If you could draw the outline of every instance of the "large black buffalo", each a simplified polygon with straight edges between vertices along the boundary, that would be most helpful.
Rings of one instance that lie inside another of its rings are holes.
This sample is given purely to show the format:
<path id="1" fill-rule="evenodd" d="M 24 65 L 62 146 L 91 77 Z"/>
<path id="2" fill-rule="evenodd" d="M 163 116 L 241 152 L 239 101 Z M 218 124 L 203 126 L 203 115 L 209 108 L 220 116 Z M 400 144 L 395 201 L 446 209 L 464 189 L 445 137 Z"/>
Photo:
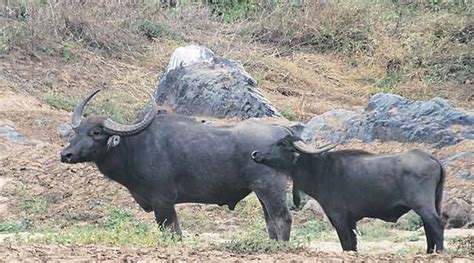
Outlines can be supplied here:
<path id="1" fill-rule="evenodd" d="M 443 239 L 444 227 L 440 219 L 441 213 L 440 209 L 445 175 L 444 169 L 438 160 L 428 154 L 417 150 L 399 154 L 389 154 L 375 155 L 361 150 L 350 150 L 328 151 L 336 146 L 330 145 L 316 149 L 312 149 L 297 137 L 292 135 L 287 135 L 262 148 L 257 147 L 250 157 L 256 162 L 290 173 L 294 182 L 294 189 L 300 189 L 318 201 L 336 230 L 343 249 L 356 251 L 357 247 L 356 236 L 356 222 L 364 217 L 377 218 L 391 222 L 396 222 L 398 218 L 412 209 L 420 216 L 423 221 L 427 243 L 427 253 L 433 253 L 435 246 L 437 252 L 443 251 Z"/>
<path id="2" fill-rule="evenodd" d="M 72 126 L 75 133 L 68 147 L 61 151 L 61 161 L 67 163 L 93 162 L 104 175 L 126 187 L 134 198 L 145 211 L 154 212 L 158 226 L 169 228 L 181 235 L 174 204 L 190 202 L 227 205 L 232 211 L 237 203 L 253 191 L 257 196 L 262 206 L 270 239 L 289 240 L 292 218 L 287 206 L 286 191 L 288 176 L 274 169 L 251 161 L 249 156 L 254 148 L 266 145 L 288 133 L 287 127 L 258 123 L 254 121 L 244 121 L 234 126 L 220 127 L 201 123 L 189 117 L 171 114 L 157 114 L 157 106 L 153 98 L 149 109 L 140 120 L 131 125 L 119 124 L 108 118 L 100 116 L 92 116 L 80 121 L 85 105 L 99 90 L 87 96 L 75 109 L 72 118 Z"/>

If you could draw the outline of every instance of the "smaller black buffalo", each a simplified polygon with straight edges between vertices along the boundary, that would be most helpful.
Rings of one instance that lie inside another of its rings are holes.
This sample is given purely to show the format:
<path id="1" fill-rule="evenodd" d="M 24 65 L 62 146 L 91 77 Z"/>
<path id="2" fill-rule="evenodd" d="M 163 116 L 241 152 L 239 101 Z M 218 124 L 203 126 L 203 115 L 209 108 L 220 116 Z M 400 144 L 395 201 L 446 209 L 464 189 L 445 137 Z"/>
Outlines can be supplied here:
<path id="1" fill-rule="evenodd" d="M 318 201 L 336 230 L 343 249 L 356 251 L 356 222 L 364 217 L 377 218 L 390 222 L 396 222 L 398 218 L 412 209 L 422 218 L 427 242 L 427 253 L 433 253 L 435 246 L 437 252 L 441 252 L 443 248 L 443 236 L 444 228 L 440 219 L 440 210 L 445 174 L 443 167 L 438 160 L 426 153 L 417 150 L 399 154 L 391 154 L 375 155 L 361 150 L 346 150 L 327 152 L 336 145 L 327 145 L 316 150 L 311 149 L 296 136 L 288 135 L 273 143 L 252 153 L 251 157 L 255 162 L 264 164 L 280 170 L 290 172 L 294 182 L 294 189 L 300 189 Z"/>

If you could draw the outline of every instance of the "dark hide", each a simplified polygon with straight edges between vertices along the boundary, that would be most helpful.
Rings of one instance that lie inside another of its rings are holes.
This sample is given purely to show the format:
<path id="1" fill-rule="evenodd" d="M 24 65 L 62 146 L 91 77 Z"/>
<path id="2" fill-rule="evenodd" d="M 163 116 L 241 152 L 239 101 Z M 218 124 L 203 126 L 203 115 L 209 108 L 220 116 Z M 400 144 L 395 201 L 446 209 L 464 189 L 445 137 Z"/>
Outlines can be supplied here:
<path id="1" fill-rule="evenodd" d="M 320 204 L 337 231 L 343 250 L 356 250 L 356 222 L 365 217 L 381 219 L 390 222 L 396 222 L 398 218 L 412 209 L 422 218 L 427 240 L 427 253 L 432 253 L 435 247 L 438 252 L 443 250 L 443 234 L 444 228 L 440 219 L 440 207 L 445 176 L 444 169 L 438 160 L 426 153 L 417 150 L 399 154 L 390 154 L 376 155 L 357 150 L 351 150 L 333 151 L 315 155 L 298 152 L 292 145 L 291 141 L 296 139 L 286 136 L 277 142 L 252 153 L 252 157 L 255 161 L 286 172 L 290 172 L 296 188 L 301 190 L 316 199 Z M 298 161 L 294 161 L 295 151 L 299 154 Z"/>
<path id="2" fill-rule="evenodd" d="M 157 222 L 161 226 L 173 228 L 175 232 L 181 234 L 174 206 L 178 203 L 199 203 L 227 205 L 232 211 L 237 203 L 254 191 L 262 204 L 270 238 L 278 240 L 290 240 L 291 217 L 287 205 L 286 196 L 287 176 L 282 172 L 251 161 L 249 156 L 254 147 L 264 146 L 287 134 L 288 130 L 280 126 L 263 124 L 252 121 L 245 121 L 233 127 L 219 127 L 208 125 L 180 115 L 159 114 L 145 130 L 136 135 L 120 137 L 120 143 L 114 147 L 106 146 L 110 136 L 102 131 L 103 118 L 93 117 L 84 120 L 67 148 L 62 151 L 61 156 L 63 162 L 73 163 L 82 162 L 94 162 L 103 174 L 126 187 L 144 210 L 148 212 L 154 211 Z"/>

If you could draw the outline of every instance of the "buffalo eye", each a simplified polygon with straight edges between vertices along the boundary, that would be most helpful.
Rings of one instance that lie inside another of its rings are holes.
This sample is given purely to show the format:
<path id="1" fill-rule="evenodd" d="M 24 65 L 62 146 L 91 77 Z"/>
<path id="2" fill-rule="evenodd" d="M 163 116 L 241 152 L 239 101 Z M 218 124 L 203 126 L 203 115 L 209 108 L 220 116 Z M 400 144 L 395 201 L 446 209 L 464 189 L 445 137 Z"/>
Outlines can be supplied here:
<path id="1" fill-rule="evenodd" d="M 291 144 L 291 138 L 288 136 L 286 136 L 278 142 L 278 146 L 283 146 L 287 147 L 288 146 Z"/>
<path id="2" fill-rule="evenodd" d="M 102 135 L 103 133 L 102 129 L 100 128 L 96 128 L 92 130 L 91 134 L 93 137 L 97 137 Z"/>

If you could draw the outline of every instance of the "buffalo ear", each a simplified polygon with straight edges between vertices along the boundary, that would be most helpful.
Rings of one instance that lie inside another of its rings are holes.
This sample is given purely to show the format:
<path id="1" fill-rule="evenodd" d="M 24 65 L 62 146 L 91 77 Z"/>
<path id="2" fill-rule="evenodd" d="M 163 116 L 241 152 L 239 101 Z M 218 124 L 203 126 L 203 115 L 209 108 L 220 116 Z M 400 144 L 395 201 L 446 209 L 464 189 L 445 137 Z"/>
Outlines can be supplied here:
<path id="1" fill-rule="evenodd" d="M 280 140 L 278 141 L 278 145 L 292 145 L 292 143 L 299 137 L 289 134 L 287 135 Z"/>
<path id="2" fill-rule="evenodd" d="M 303 131 L 305 127 L 306 126 L 302 123 L 298 122 L 293 122 L 287 127 L 289 128 L 293 131 L 294 135 L 298 136 L 299 137 L 301 136 Z"/>
<path id="3" fill-rule="evenodd" d="M 114 135 L 110 136 L 107 142 L 107 151 L 111 148 L 115 147 L 119 145 L 121 140 L 121 137 L 117 135 Z"/>

